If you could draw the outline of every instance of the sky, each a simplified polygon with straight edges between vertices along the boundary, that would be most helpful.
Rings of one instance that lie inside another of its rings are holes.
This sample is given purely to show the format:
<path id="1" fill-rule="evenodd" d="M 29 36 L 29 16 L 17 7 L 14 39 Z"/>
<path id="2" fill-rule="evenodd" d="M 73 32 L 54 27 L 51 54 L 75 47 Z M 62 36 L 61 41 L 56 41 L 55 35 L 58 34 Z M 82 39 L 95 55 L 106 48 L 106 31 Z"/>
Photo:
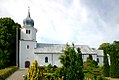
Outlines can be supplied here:
<path id="1" fill-rule="evenodd" d="M 119 40 L 119 0 L 0 0 L 0 17 L 10 17 L 16 22 L 22 25 L 23 27 L 23 18 L 24 20 L 27 16 L 28 12 L 28 6 L 30 7 L 30 11 L 31 17 L 34 21 L 34 27 L 38 30 L 37 35 L 37 42 L 40 43 L 46 43 L 61 44 L 72 43 L 82 45 L 88 45 L 93 48 L 98 48 L 100 44 L 105 43 L 111 43 L 116 40 Z"/>

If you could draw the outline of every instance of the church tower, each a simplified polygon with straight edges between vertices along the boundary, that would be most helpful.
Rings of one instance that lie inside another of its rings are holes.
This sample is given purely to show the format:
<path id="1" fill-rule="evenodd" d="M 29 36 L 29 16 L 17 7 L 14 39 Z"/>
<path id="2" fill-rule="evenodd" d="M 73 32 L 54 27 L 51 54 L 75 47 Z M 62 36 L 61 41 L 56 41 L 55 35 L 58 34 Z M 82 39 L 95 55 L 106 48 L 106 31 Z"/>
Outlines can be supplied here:
<path id="1" fill-rule="evenodd" d="M 19 49 L 19 66 L 20 68 L 24 68 L 25 66 L 25 68 L 29 67 L 34 59 L 34 50 L 36 47 L 37 42 L 36 39 L 36 34 L 37 30 L 38 29 L 34 28 L 34 23 L 33 19 L 31 19 L 30 13 L 30 9 L 28 9 L 28 13 L 27 17 L 23 20 L 23 26 L 20 30 L 20 34 Z"/>
<path id="2" fill-rule="evenodd" d="M 36 32 L 37 30 L 32 26 L 34 26 L 34 22 L 32 18 L 31 20 L 30 14 L 30 10 L 28 8 L 28 15 L 23 21 L 23 28 L 21 30 L 21 39 L 26 40 L 36 41 Z"/>

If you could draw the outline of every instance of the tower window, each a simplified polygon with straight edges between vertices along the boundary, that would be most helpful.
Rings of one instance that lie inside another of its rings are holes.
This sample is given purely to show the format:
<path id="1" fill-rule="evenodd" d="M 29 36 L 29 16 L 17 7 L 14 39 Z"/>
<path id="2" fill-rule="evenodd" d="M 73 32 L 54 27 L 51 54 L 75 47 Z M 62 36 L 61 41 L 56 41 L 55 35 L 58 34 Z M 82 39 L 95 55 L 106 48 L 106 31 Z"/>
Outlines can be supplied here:
<path id="1" fill-rule="evenodd" d="M 48 63 L 48 57 L 45 57 L 45 63 Z"/>
<path id="2" fill-rule="evenodd" d="M 29 49 L 29 45 L 27 45 L 27 49 Z"/>
<path id="3" fill-rule="evenodd" d="M 30 34 L 30 30 L 26 30 L 26 34 Z"/>

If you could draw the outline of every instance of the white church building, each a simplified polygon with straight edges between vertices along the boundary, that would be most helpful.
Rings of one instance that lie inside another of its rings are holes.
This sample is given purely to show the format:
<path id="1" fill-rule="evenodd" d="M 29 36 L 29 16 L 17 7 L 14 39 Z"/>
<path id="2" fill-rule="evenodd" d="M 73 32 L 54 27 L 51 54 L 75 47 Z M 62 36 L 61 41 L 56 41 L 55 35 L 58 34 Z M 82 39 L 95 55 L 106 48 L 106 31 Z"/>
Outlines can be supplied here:
<path id="1" fill-rule="evenodd" d="M 36 38 L 37 29 L 35 28 L 34 27 L 34 22 L 32 18 L 31 20 L 30 13 L 28 10 L 28 14 L 27 18 L 23 20 L 23 25 L 20 30 L 20 34 L 19 47 L 19 68 L 27 68 L 33 64 L 31 63 L 35 60 L 37 60 L 39 65 L 47 65 L 49 64 L 58 66 L 62 66 L 61 62 L 60 64 L 59 56 L 63 54 L 62 50 L 65 48 L 66 44 L 57 44 L 41 43 L 37 43 Z M 88 54 L 92 54 L 94 60 L 97 61 L 98 59 L 98 65 L 102 65 L 103 63 L 103 51 L 101 50 L 96 50 L 92 48 L 91 48 L 87 45 L 75 45 L 76 48 L 80 47 L 79 48 L 81 49 L 83 61 L 86 61 L 88 56 L 90 55 Z"/>

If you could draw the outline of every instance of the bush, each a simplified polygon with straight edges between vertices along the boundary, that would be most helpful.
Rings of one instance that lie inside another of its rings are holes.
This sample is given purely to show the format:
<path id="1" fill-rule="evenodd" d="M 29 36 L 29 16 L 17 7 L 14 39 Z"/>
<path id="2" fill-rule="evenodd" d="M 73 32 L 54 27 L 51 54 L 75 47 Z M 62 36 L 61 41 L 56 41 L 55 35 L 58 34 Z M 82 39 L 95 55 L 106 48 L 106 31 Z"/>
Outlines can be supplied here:
<path id="1" fill-rule="evenodd" d="M 40 66 L 37 68 L 41 71 L 39 72 L 46 73 L 47 71 L 47 66 Z"/>
<path id="2" fill-rule="evenodd" d="M 47 71 L 48 73 L 52 73 L 53 71 L 53 67 L 50 63 L 47 67 Z"/>
<path id="3" fill-rule="evenodd" d="M 13 66 L 3 69 L 0 70 L 0 80 L 4 80 L 10 75 L 18 69 L 18 67 L 14 66 Z"/>
<path id="4" fill-rule="evenodd" d="M 28 71 L 27 75 L 26 75 L 24 80 L 42 80 L 43 76 L 42 72 L 39 71 L 41 70 L 39 70 L 37 61 L 35 60 L 32 64 L 32 65 L 28 70 Z"/>

